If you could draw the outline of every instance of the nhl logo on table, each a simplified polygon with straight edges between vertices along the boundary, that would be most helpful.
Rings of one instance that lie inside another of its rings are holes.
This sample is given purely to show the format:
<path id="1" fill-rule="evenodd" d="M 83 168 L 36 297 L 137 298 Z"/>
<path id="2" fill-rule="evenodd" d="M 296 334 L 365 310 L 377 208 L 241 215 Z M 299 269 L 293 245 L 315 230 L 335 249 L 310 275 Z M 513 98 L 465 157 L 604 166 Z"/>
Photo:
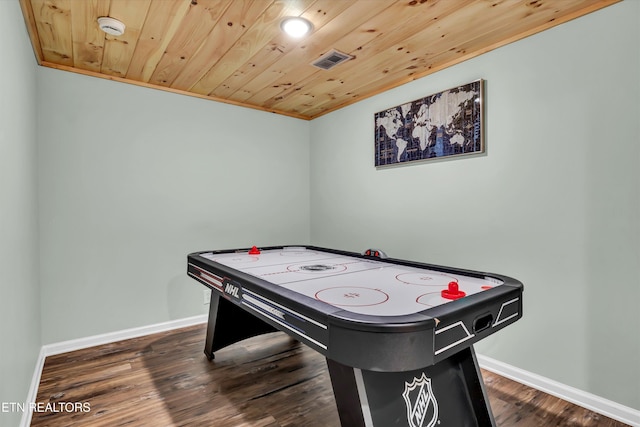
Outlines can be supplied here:
<path id="1" fill-rule="evenodd" d="M 414 377 L 413 381 L 410 383 L 405 382 L 405 389 L 403 393 L 403 397 L 406 403 L 407 413 L 407 417 L 410 427 L 434 427 L 438 420 L 438 404 L 432 389 L 431 383 L 431 379 L 426 377 L 423 372 L 419 379 Z"/>

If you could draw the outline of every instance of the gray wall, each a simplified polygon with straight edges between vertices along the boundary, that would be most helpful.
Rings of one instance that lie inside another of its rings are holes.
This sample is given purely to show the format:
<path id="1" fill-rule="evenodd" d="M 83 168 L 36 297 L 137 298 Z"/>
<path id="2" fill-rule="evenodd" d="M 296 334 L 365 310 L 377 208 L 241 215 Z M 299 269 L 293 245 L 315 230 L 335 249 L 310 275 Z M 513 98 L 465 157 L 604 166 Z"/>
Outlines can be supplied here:
<path id="1" fill-rule="evenodd" d="M 327 115 L 311 122 L 311 239 L 314 244 L 360 251 L 368 247 L 380 247 L 395 257 L 496 272 L 516 277 L 525 283 L 525 314 L 523 320 L 476 346 L 479 353 L 640 410 L 640 302 L 639 182 L 639 101 L 640 1 L 626 1 Z M 373 165 L 373 113 L 479 78 L 486 79 L 486 155 L 376 170 Z"/>
<path id="2" fill-rule="evenodd" d="M 0 402 L 24 403 L 40 348 L 40 310 L 38 290 L 38 276 L 36 166 L 36 85 L 35 72 L 36 64 L 18 2 L 0 1 L 0 58 L 4 58 L 0 67 L 0 396 Z M 22 414 L 18 412 L 0 412 L 0 426 L 14 426 L 18 424 Z"/>
<path id="3" fill-rule="evenodd" d="M 257 111 L 40 67 L 37 73 L 39 88 L 38 156 L 41 245 L 43 344 L 172 320 L 204 313 L 203 287 L 186 276 L 186 255 L 195 250 L 309 242 L 309 139 L 307 122 Z"/>

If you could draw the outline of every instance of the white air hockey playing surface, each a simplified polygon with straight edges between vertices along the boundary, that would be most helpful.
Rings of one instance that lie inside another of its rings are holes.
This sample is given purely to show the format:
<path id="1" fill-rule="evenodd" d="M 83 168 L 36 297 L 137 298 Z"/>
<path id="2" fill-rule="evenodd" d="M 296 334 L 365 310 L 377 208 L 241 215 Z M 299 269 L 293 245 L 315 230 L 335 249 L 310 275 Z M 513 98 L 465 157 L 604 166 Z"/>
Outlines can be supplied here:
<path id="1" fill-rule="evenodd" d="M 388 263 L 383 260 L 365 259 L 317 251 L 303 247 L 286 247 L 279 249 L 263 250 L 258 255 L 245 252 L 227 253 L 201 253 L 202 257 L 304 295 L 354 313 L 381 316 L 400 316 L 414 313 L 453 301 L 442 296 L 442 291 L 450 288 L 451 284 L 455 284 L 466 297 L 503 284 L 500 279 L 490 277 L 480 278 Z"/>

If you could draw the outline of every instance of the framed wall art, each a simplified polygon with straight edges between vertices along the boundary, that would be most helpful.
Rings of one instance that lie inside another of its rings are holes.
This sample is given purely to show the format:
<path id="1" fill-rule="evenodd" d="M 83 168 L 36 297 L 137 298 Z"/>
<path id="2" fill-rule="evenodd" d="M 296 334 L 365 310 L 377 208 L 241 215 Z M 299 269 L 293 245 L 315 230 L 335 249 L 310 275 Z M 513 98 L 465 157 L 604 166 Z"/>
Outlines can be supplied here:
<path id="1" fill-rule="evenodd" d="M 375 166 L 387 166 L 447 157 L 484 153 L 483 126 L 483 80 L 478 80 L 473 82 L 449 89 L 379 112 L 375 114 Z"/>

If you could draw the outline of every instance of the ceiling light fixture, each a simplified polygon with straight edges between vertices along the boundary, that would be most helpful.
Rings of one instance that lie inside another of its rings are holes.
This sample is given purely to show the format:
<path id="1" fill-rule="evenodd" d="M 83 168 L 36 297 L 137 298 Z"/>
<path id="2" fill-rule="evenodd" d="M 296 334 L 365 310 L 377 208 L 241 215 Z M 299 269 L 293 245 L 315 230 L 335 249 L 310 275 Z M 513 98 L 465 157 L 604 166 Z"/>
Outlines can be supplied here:
<path id="1" fill-rule="evenodd" d="M 288 17 L 283 19 L 280 26 L 283 31 L 290 36 L 296 38 L 300 38 L 308 34 L 313 28 L 312 23 L 308 20 L 304 18 L 300 17 Z"/>
<path id="2" fill-rule="evenodd" d="M 97 21 L 101 30 L 108 34 L 115 36 L 119 36 L 123 34 L 125 30 L 125 24 L 120 21 L 110 17 L 99 17 Z"/>

